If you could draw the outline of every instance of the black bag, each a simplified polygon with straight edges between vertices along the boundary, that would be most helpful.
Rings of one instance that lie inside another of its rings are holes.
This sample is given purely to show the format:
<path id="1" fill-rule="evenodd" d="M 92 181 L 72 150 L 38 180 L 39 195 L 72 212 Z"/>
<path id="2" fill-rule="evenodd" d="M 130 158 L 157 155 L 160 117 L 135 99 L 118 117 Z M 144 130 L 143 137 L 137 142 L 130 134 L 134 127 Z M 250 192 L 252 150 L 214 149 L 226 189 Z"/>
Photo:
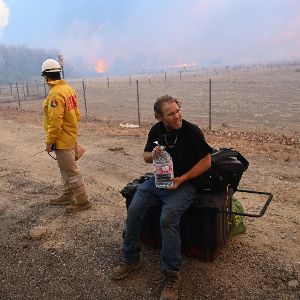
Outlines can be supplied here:
<path id="1" fill-rule="evenodd" d="M 134 180 L 126 185 L 121 191 L 122 196 L 126 199 L 126 207 L 128 210 L 128 207 L 134 195 L 139 184 L 144 182 L 146 180 L 155 175 L 152 173 L 146 173 L 146 174 Z"/>
<path id="2" fill-rule="evenodd" d="M 229 187 L 236 191 L 244 171 L 246 171 L 249 165 L 249 163 L 246 158 L 237 151 L 231 148 L 220 148 L 218 149 L 214 149 L 211 155 L 212 161 L 212 165 L 210 169 L 204 173 L 194 180 L 199 190 L 209 190 L 223 192 L 221 191 L 226 191 Z"/>

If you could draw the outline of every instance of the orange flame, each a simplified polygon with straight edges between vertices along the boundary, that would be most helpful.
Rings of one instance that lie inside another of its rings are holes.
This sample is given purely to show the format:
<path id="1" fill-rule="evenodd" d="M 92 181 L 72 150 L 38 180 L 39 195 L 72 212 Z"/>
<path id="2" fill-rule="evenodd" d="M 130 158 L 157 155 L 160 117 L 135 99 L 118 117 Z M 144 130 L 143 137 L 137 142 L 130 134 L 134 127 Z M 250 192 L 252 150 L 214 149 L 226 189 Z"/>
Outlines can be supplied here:
<path id="1" fill-rule="evenodd" d="M 107 63 L 103 60 L 98 60 L 96 63 L 96 64 L 95 68 L 96 72 L 100 73 L 104 73 L 107 67 Z"/>

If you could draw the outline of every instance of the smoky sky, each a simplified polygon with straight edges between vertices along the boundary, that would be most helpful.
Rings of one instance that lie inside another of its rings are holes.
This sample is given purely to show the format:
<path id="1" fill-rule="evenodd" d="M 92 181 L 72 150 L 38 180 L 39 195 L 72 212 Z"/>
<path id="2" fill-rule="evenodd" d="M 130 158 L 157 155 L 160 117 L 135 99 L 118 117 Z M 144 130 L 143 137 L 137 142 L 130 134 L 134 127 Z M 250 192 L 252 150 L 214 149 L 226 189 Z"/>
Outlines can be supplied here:
<path id="1" fill-rule="evenodd" d="M 145 68 L 160 68 L 180 64 L 197 64 L 201 66 L 215 63 L 227 65 L 249 63 L 261 63 L 282 59 L 300 57 L 300 1 L 294 0 L 156 0 L 149 1 L 139 0 L 112 0 L 108 1 L 94 0 L 87 1 L 81 0 L 50 1 L 28 0 L 0 0 L 0 16 L 3 21 L 4 7 L 8 8 L 8 19 L 6 23 L 0 21 L 0 43 L 15 45 L 24 44 L 31 47 L 59 49 L 66 59 L 77 57 L 90 66 L 96 65 L 97 60 L 106 61 L 108 69 L 118 63 Z"/>

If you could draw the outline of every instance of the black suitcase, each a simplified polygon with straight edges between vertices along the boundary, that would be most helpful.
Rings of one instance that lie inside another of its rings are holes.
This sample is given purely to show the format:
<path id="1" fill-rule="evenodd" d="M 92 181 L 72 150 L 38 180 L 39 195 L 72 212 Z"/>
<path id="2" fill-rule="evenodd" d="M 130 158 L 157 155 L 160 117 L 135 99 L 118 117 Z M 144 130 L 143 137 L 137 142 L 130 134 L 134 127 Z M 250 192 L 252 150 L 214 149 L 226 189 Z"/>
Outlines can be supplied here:
<path id="1" fill-rule="evenodd" d="M 223 213 L 219 213 L 219 210 L 224 211 L 231 209 L 231 202 L 232 190 L 225 192 L 217 192 L 205 191 L 198 193 L 192 205 L 182 216 L 180 224 L 181 249 L 184 254 L 198 257 L 206 261 L 213 261 L 217 255 L 217 252 L 223 248 L 229 236 L 231 220 L 231 216 Z M 148 245 L 157 247 L 161 246 L 160 220 L 161 205 L 157 205 L 149 209 L 146 213 L 142 221 L 141 238 L 142 242 Z M 128 184 L 121 192 L 126 200 L 126 207 L 128 208 L 138 185 L 153 175 L 152 173 L 148 173 Z"/>

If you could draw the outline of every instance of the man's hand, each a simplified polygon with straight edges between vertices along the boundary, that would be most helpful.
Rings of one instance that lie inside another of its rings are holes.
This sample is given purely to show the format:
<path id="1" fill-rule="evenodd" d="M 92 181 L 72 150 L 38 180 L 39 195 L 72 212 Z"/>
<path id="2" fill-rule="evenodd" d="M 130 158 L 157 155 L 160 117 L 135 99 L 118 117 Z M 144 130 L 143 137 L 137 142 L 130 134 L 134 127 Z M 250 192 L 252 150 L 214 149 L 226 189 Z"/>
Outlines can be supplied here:
<path id="1" fill-rule="evenodd" d="M 46 150 L 48 153 L 53 151 L 53 147 L 52 149 L 53 145 L 54 144 L 46 144 Z"/>
<path id="2" fill-rule="evenodd" d="M 147 163 L 153 163 L 153 158 L 158 155 L 159 152 L 161 152 L 161 150 L 159 146 L 157 146 L 151 151 L 153 152 L 145 152 L 143 153 L 144 161 Z"/>
<path id="3" fill-rule="evenodd" d="M 155 156 L 160 155 L 158 154 L 162 151 L 160 146 L 156 146 L 152 151 L 152 157 L 155 158 Z"/>
<path id="4" fill-rule="evenodd" d="M 176 177 L 172 179 L 173 185 L 172 187 L 168 187 L 168 189 L 173 190 L 175 190 L 185 181 L 181 178 L 183 177 Z"/>

